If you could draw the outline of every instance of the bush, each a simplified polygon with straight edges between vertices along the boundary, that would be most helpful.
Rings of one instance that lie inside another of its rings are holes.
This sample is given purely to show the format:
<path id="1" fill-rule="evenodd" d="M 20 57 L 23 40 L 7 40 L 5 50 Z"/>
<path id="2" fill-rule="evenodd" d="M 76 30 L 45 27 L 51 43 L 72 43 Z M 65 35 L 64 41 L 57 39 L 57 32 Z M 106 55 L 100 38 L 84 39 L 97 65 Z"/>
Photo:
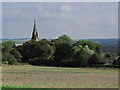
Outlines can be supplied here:
<path id="1" fill-rule="evenodd" d="M 113 65 L 120 65 L 120 57 L 117 57 L 119 58 L 113 61 Z"/>
<path id="2" fill-rule="evenodd" d="M 8 60 L 8 64 L 11 65 L 17 64 L 17 62 L 16 58 L 12 55 L 10 55 Z"/>
<path id="3" fill-rule="evenodd" d="M 22 57 L 20 53 L 20 52 L 15 49 L 13 49 L 10 53 L 15 57 L 18 62 L 21 62 Z"/>
<path id="4" fill-rule="evenodd" d="M 8 65 L 10 63 L 8 61 L 5 61 L 1 63 L 4 64 Z"/>
<path id="5" fill-rule="evenodd" d="M 55 66 L 55 61 L 54 60 L 50 60 L 45 58 L 39 57 L 37 57 L 29 60 L 29 64 L 35 65 L 46 66 Z"/>
<path id="6" fill-rule="evenodd" d="M 113 52 L 106 52 L 105 54 L 105 58 L 108 58 L 117 57 L 117 53 Z"/>
<path id="7" fill-rule="evenodd" d="M 69 60 L 64 60 L 59 64 L 63 67 L 79 67 L 80 66 L 78 62 L 77 61 Z"/>
<path id="8" fill-rule="evenodd" d="M 106 63 L 105 62 L 102 58 L 102 56 L 97 54 L 93 54 L 89 59 L 88 62 L 90 66 L 102 64 Z"/>

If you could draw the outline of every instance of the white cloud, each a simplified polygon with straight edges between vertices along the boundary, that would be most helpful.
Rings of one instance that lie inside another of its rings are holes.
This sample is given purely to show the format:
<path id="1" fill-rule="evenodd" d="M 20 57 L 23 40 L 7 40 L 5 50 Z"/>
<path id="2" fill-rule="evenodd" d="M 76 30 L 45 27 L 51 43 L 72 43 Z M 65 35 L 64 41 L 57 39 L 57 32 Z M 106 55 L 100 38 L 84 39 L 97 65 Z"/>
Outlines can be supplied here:
<path id="1" fill-rule="evenodd" d="M 89 38 L 108 37 L 117 37 L 118 33 L 116 32 L 118 31 L 117 26 L 117 9 L 116 4 L 112 3 L 113 4 L 107 3 L 62 3 L 40 3 L 36 4 L 30 3 L 29 4 L 25 3 L 26 4 L 22 3 L 19 6 L 15 4 L 16 5 L 11 4 L 13 5 L 4 4 L 3 11 L 3 17 L 5 21 L 4 20 L 3 26 L 4 30 L 3 31 L 3 36 L 8 38 L 17 37 L 30 37 L 32 29 L 31 29 L 33 25 L 33 19 L 37 19 L 38 32 L 40 32 L 40 37 L 52 38 L 57 37 L 62 34 L 66 34 L 71 36 L 71 37 L 75 39 L 80 38 Z M 18 33 L 18 30 L 21 34 L 16 34 L 14 33 Z M 19 28 L 17 28 L 23 26 L 26 25 L 25 27 Z M 22 34 L 25 30 L 26 30 L 26 33 Z M 27 23 L 24 21 L 28 21 Z M 15 35 L 17 36 L 13 36 L 13 34 Z M 11 22 L 14 21 L 16 22 Z"/>
<path id="2" fill-rule="evenodd" d="M 69 12 L 75 9 L 73 7 L 69 5 L 64 5 L 64 4 L 60 6 L 60 10 L 62 11 Z"/>

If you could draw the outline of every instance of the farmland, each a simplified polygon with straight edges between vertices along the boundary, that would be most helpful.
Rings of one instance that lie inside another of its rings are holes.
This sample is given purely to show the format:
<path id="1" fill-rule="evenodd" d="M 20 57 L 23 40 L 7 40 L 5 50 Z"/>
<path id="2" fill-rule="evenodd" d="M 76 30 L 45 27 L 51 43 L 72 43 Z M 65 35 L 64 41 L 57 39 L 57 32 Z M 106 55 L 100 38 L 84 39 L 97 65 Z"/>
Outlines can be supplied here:
<path id="1" fill-rule="evenodd" d="M 2 67 L 2 73 L 3 87 L 8 87 L 33 88 L 118 88 L 118 71 L 117 69 L 101 68 L 73 68 L 55 67 L 47 67 L 41 66 L 23 65 L 17 65 L 9 66 L 6 65 Z"/>

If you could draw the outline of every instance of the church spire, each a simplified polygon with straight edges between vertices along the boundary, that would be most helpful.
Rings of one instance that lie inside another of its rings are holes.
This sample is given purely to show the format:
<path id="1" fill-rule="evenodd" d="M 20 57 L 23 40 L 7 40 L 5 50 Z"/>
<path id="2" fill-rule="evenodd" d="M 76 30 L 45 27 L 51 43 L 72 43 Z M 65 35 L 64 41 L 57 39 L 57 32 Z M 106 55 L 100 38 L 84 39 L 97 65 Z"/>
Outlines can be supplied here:
<path id="1" fill-rule="evenodd" d="M 37 32 L 36 24 L 36 20 L 34 20 L 34 24 L 33 31 L 36 32 Z"/>
<path id="2" fill-rule="evenodd" d="M 34 20 L 34 24 L 32 36 L 31 40 L 39 41 L 37 29 L 36 24 L 36 20 Z"/>

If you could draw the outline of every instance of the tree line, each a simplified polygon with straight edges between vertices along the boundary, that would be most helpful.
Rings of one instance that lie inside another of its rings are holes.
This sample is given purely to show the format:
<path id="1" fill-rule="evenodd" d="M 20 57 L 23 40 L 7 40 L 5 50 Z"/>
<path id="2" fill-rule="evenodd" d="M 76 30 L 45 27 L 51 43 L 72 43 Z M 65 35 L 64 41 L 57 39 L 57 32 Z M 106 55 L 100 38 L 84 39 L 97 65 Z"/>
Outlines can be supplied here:
<path id="1" fill-rule="evenodd" d="M 52 66 L 56 66 L 73 67 L 84 67 L 91 66 L 89 67 L 100 65 L 104 65 L 106 62 L 106 57 L 107 59 L 112 58 L 116 58 L 117 56 L 117 54 L 116 53 L 112 53 L 108 52 L 104 53 L 103 54 L 101 46 L 97 43 L 91 42 L 93 41 L 85 40 L 80 40 L 76 42 L 73 42 L 73 41 L 70 37 L 66 35 L 61 35 L 63 36 L 60 36 L 56 39 L 49 41 L 46 39 L 41 39 L 40 41 L 36 41 L 32 40 L 26 42 L 19 46 L 15 46 L 15 42 L 11 41 L 9 41 L 1 43 L 2 59 L 2 63 L 5 64 L 9 64 L 11 65 L 23 63 L 28 63 L 33 65 Z M 119 64 L 119 60 L 115 60 L 111 63 L 115 65 Z"/>

